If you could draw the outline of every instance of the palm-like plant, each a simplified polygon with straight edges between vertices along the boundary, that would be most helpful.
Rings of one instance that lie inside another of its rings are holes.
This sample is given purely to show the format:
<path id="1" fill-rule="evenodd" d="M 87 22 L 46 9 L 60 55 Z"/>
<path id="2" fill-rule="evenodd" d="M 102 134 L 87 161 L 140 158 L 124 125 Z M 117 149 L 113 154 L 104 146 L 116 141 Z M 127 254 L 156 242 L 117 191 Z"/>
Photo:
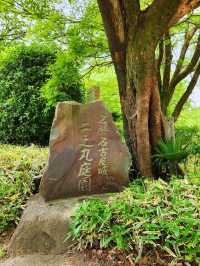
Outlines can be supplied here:
<path id="1" fill-rule="evenodd" d="M 185 137 L 178 137 L 175 141 L 173 140 L 161 140 L 158 145 L 156 152 L 153 156 L 153 160 L 156 166 L 163 172 L 170 174 L 178 174 L 178 164 L 181 163 L 185 162 L 190 154 L 190 152 L 189 139 Z"/>

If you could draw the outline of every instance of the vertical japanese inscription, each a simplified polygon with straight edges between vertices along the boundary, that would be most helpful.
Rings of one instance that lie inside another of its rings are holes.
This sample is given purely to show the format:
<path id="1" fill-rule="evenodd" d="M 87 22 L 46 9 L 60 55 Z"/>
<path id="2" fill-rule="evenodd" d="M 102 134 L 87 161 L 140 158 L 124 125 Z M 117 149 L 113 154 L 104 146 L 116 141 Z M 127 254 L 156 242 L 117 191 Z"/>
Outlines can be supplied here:
<path id="1" fill-rule="evenodd" d="M 93 146 L 94 145 L 89 144 L 89 141 L 88 134 L 90 131 L 91 130 L 88 123 L 83 123 L 80 128 L 81 134 L 83 136 L 82 141 L 80 144 L 80 158 L 79 158 L 81 165 L 80 163 L 80 167 L 78 177 L 80 178 L 79 181 L 79 191 L 82 192 L 90 192 L 91 190 L 91 177 L 92 163 L 93 159 L 91 156 L 91 150 Z"/>
<path id="2" fill-rule="evenodd" d="M 106 115 L 104 114 L 100 116 L 102 117 L 101 118 L 99 122 L 99 129 L 100 141 L 98 145 L 99 147 L 99 152 L 100 156 L 98 168 L 98 174 L 104 176 L 108 177 L 108 163 L 107 165 L 108 157 L 108 142 L 106 136 L 107 130 L 108 132 L 108 127 L 106 119 Z"/>

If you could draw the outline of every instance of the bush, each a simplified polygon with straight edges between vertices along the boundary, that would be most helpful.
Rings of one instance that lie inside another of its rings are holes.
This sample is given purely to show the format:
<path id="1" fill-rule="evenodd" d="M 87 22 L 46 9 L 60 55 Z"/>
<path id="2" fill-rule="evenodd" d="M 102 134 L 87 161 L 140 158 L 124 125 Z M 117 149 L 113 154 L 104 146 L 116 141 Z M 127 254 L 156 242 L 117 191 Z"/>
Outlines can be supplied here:
<path id="1" fill-rule="evenodd" d="M 44 145 L 48 143 L 49 135 L 49 130 L 51 125 L 53 114 L 53 109 L 48 112 L 45 112 L 46 102 L 41 96 L 40 89 L 49 77 L 48 69 L 48 65 L 53 63 L 55 60 L 55 51 L 46 47 L 18 45 L 17 47 L 7 49 L 7 50 L 3 57 L 0 68 L 0 85 L 1 89 L 0 94 L 0 107 L 1 111 L 0 116 L 0 141 L 3 143 L 16 143 L 20 144 L 39 143 Z"/>
<path id="2" fill-rule="evenodd" d="M 44 145 L 48 144 L 49 138 L 49 133 L 54 113 L 54 107 L 58 101 L 71 100 L 82 101 L 82 93 L 78 67 L 62 54 L 57 57 L 57 53 L 55 48 L 36 45 L 27 46 L 25 45 L 17 45 L 19 46 L 7 49 L 3 57 L 0 67 L 0 85 L 1 89 L 0 94 L 0 142 L 24 145 L 32 143 L 37 144 Z M 50 97 L 44 97 L 41 92 L 41 87 L 45 87 L 45 94 Z"/>
<path id="3" fill-rule="evenodd" d="M 179 180 L 174 179 L 168 184 L 161 180 L 154 181 L 150 180 L 143 181 L 136 181 L 128 188 L 123 192 L 116 196 L 111 197 L 109 202 L 107 203 L 100 199 L 93 199 L 88 201 L 84 201 L 76 211 L 71 229 L 70 235 L 76 242 L 78 248 L 82 249 L 90 247 L 101 248 L 115 248 L 127 251 L 135 256 L 136 261 L 149 250 L 155 250 L 163 252 L 169 257 L 177 262 L 182 260 L 200 263 L 200 254 L 199 250 L 200 242 L 200 236 L 199 201 L 200 191 L 198 185 L 193 183 L 188 179 Z"/>
<path id="4" fill-rule="evenodd" d="M 35 146 L 27 147 L 20 147 L 8 145 L 0 145 L 0 233 L 8 228 L 12 225 L 18 223 L 22 210 L 27 200 L 32 193 L 33 189 L 34 189 L 33 178 L 34 177 L 42 174 L 44 166 L 46 162 L 48 150 L 44 148 L 39 148 Z"/>

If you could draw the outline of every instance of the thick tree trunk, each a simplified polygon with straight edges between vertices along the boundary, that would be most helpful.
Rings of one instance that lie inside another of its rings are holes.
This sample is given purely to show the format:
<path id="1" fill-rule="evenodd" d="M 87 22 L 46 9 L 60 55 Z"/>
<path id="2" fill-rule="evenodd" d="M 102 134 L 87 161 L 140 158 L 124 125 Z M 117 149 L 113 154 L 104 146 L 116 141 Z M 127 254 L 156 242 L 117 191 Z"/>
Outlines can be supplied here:
<path id="1" fill-rule="evenodd" d="M 156 174 L 152 166 L 152 155 L 158 142 L 161 137 L 161 112 L 160 97 L 158 87 L 154 51 L 149 49 L 145 50 L 140 46 L 133 46 L 131 43 L 129 49 L 127 49 L 126 62 L 126 87 L 121 94 L 121 98 L 122 110 L 127 122 L 126 135 L 131 141 L 127 141 L 131 147 L 132 154 L 133 158 L 136 162 L 136 166 L 140 171 L 140 175 L 152 177 Z"/>

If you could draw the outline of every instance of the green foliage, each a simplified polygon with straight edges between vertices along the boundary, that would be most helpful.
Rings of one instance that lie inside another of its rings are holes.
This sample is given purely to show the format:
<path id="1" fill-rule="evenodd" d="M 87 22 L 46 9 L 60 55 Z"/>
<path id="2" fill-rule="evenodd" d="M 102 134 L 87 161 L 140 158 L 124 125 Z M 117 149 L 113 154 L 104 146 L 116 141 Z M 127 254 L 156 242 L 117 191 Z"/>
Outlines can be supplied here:
<path id="1" fill-rule="evenodd" d="M 178 127 L 176 130 L 176 135 L 178 138 L 187 139 L 189 140 L 189 145 L 188 147 L 189 155 L 188 159 L 184 162 L 184 171 L 189 174 L 189 173 L 196 174 L 198 175 L 200 172 L 200 131 L 198 127 L 198 125 L 192 127 L 186 126 Z M 191 119 L 193 120 L 189 122 L 193 122 L 195 125 L 195 120 Z"/>
<path id="2" fill-rule="evenodd" d="M 177 164 L 185 161 L 191 153 L 189 145 L 189 139 L 188 139 L 180 137 L 178 138 L 175 139 L 177 140 L 162 140 L 160 141 L 156 150 L 156 154 L 154 155 L 153 156 L 154 161 L 159 168 L 163 168 L 170 167 L 170 165 Z"/>
<path id="3" fill-rule="evenodd" d="M 142 10 L 144 10 L 149 7 L 152 3 L 152 0 L 140 0 L 139 3 L 140 1 L 140 6 Z"/>
<path id="4" fill-rule="evenodd" d="M 198 107 L 191 107 L 191 106 L 187 108 L 187 105 L 186 107 L 182 112 L 180 116 L 180 117 L 176 123 L 176 128 L 197 128 L 200 132 L 200 108 Z"/>
<path id="5" fill-rule="evenodd" d="M 33 143 L 48 144 L 49 132 L 53 115 L 53 109 L 48 112 L 45 112 L 46 102 L 41 96 L 40 89 L 49 77 L 48 69 L 48 65 L 53 63 L 55 59 L 55 50 L 53 50 L 44 46 L 42 47 L 35 45 L 27 46 L 23 45 L 19 45 L 15 47 L 8 48 L 3 55 L 0 67 L 0 85 L 1 89 L 0 94 L 0 141 L 6 143 L 15 143 L 24 144 Z"/>
<path id="6" fill-rule="evenodd" d="M 200 195 L 199 184 L 194 183 L 189 179 L 184 179 L 180 180 L 174 179 L 168 184 L 161 180 L 154 181 L 150 180 L 140 181 L 135 181 L 123 192 L 110 198 L 109 202 L 99 199 L 93 199 L 83 202 L 74 215 L 70 236 L 75 240 L 78 249 L 84 249 L 89 247 L 102 248 L 116 248 L 128 251 L 136 256 L 137 261 L 147 249 L 160 250 L 166 253 L 176 262 L 183 260 L 186 261 L 200 263 L 200 255 L 199 251 L 200 241 L 200 221 L 199 217 L 200 213 L 199 197 Z"/>
<path id="7" fill-rule="evenodd" d="M 194 138 L 194 140 L 191 146 L 191 154 L 195 156 L 199 156 L 200 158 L 200 133 L 198 133 Z"/>
<path id="8" fill-rule="evenodd" d="M 50 78 L 48 82 L 44 85 L 42 89 L 42 93 L 44 97 L 47 101 L 49 106 L 55 106 L 58 101 L 64 101 L 75 100 L 81 103 L 84 99 L 84 88 L 81 79 L 79 71 L 79 65 L 75 58 L 74 58 L 67 53 L 60 53 L 57 55 L 57 59 L 55 63 L 49 67 Z"/>
<path id="9" fill-rule="evenodd" d="M 171 140 L 162 140 L 160 141 L 155 153 L 152 157 L 155 164 L 159 170 L 163 174 L 163 178 L 168 176 L 170 179 L 169 174 L 174 175 L 172 174 L 178 175 L 182 174 L 178 165 L 183 166 L 184 168 L 184 172 L 188 174 L 198 174 L 200 171 L 200 136 L 198 128 L 190 128 L 184 127 L 177 130 L 175 142 Z"/>
<path id="10" fill-rule="evenodd" d="M 39 25 L 37 24 L 43 25 L 48 24 L 47 21 L 52 18 L 52 21 L 57 14 L 56 5 L 61 1 L 53 0 L 20 0 L 16 2 L 12 0 L 8 1 L 0 0 L 0 22 L 1 26 L 0 31 L 0 43 L 3 49 L 10 45 L 14 45 L 22 40 L 26 39 L 27 32 L 29 32 L 29 29 L 32 29 L 33 25 Z M 40 42 L 39 38 L 30 38 L 29 34 L 28 44 L 29 43 L 36 40 Z M 44 26 L 40 28 L 38 27 L 39 32 Z M 46 27 L 46 32 L 48 31 L 48 27 Z M 44 23 L 38 23 L 42 21 Z"/>
<path id="11" fill-rule="evenodd" d="M 187 140 L 186 142 L 189 144 L 188 146 L 190 153 L 190 155 L 200 155 L 200 132 L 198 127 L 180 127 L 176 129 L 176 135 L 178 139 Z"/>
<path id="12" fill-rule="evenodd" d="M 66 34 L 68 41 L 68 47 L 69 51 L 75 55 L 83 60 L 86 59 L 86 64 L 88 64 L 88 61 L 93 61 L 101 58 L 106 53 L 108 53 L 108 46 L 105 33 L 103 27 L 101 15 L 96 0 L 90 0 L 86 1 L 82 1 L 82 8 L 80 8 L 80 1 L 74 1 L 73 9 L 77 15 L 78 13 L 78 19 L 79 23 L 72 23 L 69 27 Z"/>
<path id="13" fill-rule="evenodd" d="M 10 226 L 18 222 L 23 208 L 26 201 L 31 194 L 34 187 L 33 182 L 33 177 L 41 175 L 43 169 L 47 158 L 47 154 L 48 150 L 39 148 L 35 146 L 27 147 L 23 147 L 7 145 L 0 145 L 0 233 L 5 230 Z"/>
<path id="14" fill-rule="evenodd" d="M 0 245 L 0 259 L 6 255 L 6 252 L 3 246 Z"/>
<path id="15" fill-rule="evenodd" d="M 54 107 L 58 101 L 70 100 L 83 101 L 83 87 L 80 78 L 78 67 L 75 60 L 67 54 L 62 53 L 57 55 L 57 51 L 54 47 L 50 47 L 37 45 L 17 45 L 19 46 L 9 48 L 4 52 L 2 61 L 0 67 L 0 85 L 1 89 L 0 94 L 0 142 L 4 143 L 21 144 L 23 145 L 33 143 L 43 145 L 48 144 L 49 138 L 49 133 L 54 113 Z"/>
<path id="16" fill-rule="evenodd" d="M 199 130 L 200 129 L 196 126 L 191 127 L 187 126 L 180 126 L 176 128 L 176 136 L 181 137 L 188 138 L 189 140 L 189 137 L 191 141 L 192 140 L 194 139 L 197 134 L 198 136 Z"/>
<path id="17" fill-rule="evenodd" d="M 169 116 L 172 115 L 173 112 L 175 108 L 177 103 L 183 94 L 187 86 L 187 82 L 185 82 L 184 80 L 182 81 L 176 86 L 176 90 L 175 90 L 169 106 L 168 107 L 168 112 Z M 189 100 L 185 105 L 183 111 L 187 111 L 190 107 L 191 109 L 191 103 Z M 162 98 L 162 95 L 161 96 Z"/>
<path id="18" fill-rule="evenodd" d="M 100 87 L 100 94 L 101 98 L 105 103 L 107 107 L 110 112 L 118 114 L 120 117 L 121 113 L 121 110 L 119 98 L 119 94 L 117 82 L 115 73 L 113 68 L 111 67 L 105 67 L 100 70 L 96 71 L 95 71 L 89 76 L 86 77 L 85 80 L 86 87 L 90 88 L 91 87 L 96 86 Z"/>

